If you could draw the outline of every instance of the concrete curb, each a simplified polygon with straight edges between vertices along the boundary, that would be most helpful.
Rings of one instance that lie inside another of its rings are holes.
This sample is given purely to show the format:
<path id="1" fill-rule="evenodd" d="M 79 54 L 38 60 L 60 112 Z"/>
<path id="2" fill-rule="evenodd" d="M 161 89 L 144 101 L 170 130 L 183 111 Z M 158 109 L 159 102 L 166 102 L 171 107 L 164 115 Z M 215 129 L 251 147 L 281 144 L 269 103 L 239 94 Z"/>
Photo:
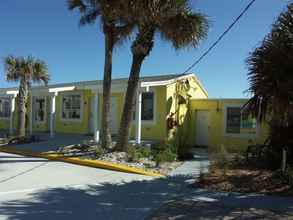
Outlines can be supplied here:
<path id="1" fill-rule="evenodd" d="M 131 167 L 125 165 L 117 164 L 109 162 L 101 161 L 97 160 L 81 159 L 77 157 L 64 157 L 59 154 L 41 153 L 37 153 L 32 151 L 26 150 L 21 150 L 9 147 L 0 147 L 0 152 L 15 154 L 32 157 L 37 157 L 46 159 L 54 161 L 59 161 L 73 164 L 78 165 L 96 168 L 100 168 L 110 170 L 122 172 L 126 173 L 130 173 L 143 175 L 155 177 L 164 177 L 164 175 L 154 172 L 148 171 L 143 169 Z"/>

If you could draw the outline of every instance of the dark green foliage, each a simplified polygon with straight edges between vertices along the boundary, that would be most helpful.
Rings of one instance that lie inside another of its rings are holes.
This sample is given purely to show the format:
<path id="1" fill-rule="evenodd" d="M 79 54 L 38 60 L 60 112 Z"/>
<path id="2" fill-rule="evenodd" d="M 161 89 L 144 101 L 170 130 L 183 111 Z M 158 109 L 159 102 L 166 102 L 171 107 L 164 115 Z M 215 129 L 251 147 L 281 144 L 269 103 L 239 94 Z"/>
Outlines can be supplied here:
<path id="1" fill-rule="evenodd" d="M 106 152 L 106 150 L 104 148 L 100 147 L 98 147 L 95 151 L 96 157 L 98 157 L 98 158 L 105 154 Z"/>
<path id="2" fill-rule="evenodd" d="M 178 146 L 172 142 L 168 142 L 166 141 L 157 145 L 153 148 L 152 152 L 154 156 L 154 160 L 155 160 L 157 165 L 158 165 L 163 162 L 172 162 L 176 160 L 177 158 Z"/>
<path id="3" fill-rule="evenodd" d="M 155 154 L 154 158 L 157 165 L 161 164 L 163 162 L 172 162 L 176 160 L 177 158 L 177 154 L 173 153 L 170 148 L 169 150 L 168 148 L 162 151 L 157 152 L 157 154 Z"/>
<path id="4" fill-rule="evenodd" d="M 249 75 L 250 87 L 248 91 L 252 93 L 252 97 L 244 108 L 256 116 L 260 122 L 265 120 L 269 121 L 270 126 L 269 147 L 272 148 L 267 150 L 269 157 L 272 161 L 272 165 L 276 166 L 280 166 L 282 148 L 287 148 L 288 152 L 288 162 L 293 163 L 292 159 L 293 143 L 293 56 L 293 3 L 288 5 L 288 10 L 281 14 L 273 26 L 270 34 L 264 39 L 262 43 L 250 56 L 247 61 L 249 69 Z"/>
<path id="5" fill-rule="evenodd" d="M 132 145 L 128 146 L 127 154 L 129 162 L 135 162 L 142 158 L 147 158 L 151 157 L 151 150 L 149 148 L 141 146 L 137 146 Z"/>

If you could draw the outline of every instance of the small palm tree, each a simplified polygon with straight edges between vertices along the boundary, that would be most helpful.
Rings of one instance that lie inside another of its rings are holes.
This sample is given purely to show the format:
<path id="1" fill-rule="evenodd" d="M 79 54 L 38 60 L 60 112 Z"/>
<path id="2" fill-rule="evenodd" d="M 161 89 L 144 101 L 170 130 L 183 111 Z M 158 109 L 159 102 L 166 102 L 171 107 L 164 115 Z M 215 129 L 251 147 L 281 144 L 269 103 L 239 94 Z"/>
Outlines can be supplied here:
<path id="1" fill-rule="evenodd" d="M 109 125 L 110 102 L 111 92 L 112 68 L 112 58 L 113 50 L 116 44 L 123 41 L 129 37 L 132 32 L 134 25 L 130 22 L 126 23 L 122 18 L 128 13 L 127 8 L 127 4 L 124 4 L 124 1 L 118 0 L 68 0 L 68 6 L 69 10 L 79 9 L 81 16 L 80 21 L 80 25 L 94 24 L 99 17 L 102 24 L 102 28 L 105 36 L 105 61 L 104 68 L 103 91 L 102 123 L 102 130 L 101 135 L 102 147 L 109 148 L 111 141 L 111 135 Z"/>
<path id="2" fill-rule="evenodd" d="M 5 59 L 4 63 L 7 81 L 15 81 L 20 83 L 19 86 L 18 102 L 19 116 L 18 132 L 17 133 L 19 137 L 25 137 L 26 131 L 26 104 L 27 102 L 29 89 L 32 83 L 38 83 L 42 82 L 47 85 L 49 78 L 48 69 L 47 64 L 43 61 L 30 56 L 26 58 L 22 57 L 17 57 L 9 56 Z"/>
<path id="3" fill-rule="evenodd" d="M 145 59 L 150 53 L 153 48 L 155 37 L 155 33 L 158 32 L 161 34 L 161 38 L 171 42 L 175 49 L 179 49 L 192 46 L 195 47 L 206 37 L 208 28 L 208 22 L 205 16 L 199 13 L 192 12 L 191 8 L 188 0 L 163 0 L 159 1 L 155 0 L 143 0 L 132 2 L 132 5 L 130 14 L 137 25 L 138 31 L 136 38 L 132 45 L 132 63 L 124 105 L 123 114 L 121 120 L 117 148 L 119 150 L 125 151 L 127 147 L 129 137 L 130 125 L 132 119 L 133 105 L 138 85 L 140 74 L 141 65 Z"/>

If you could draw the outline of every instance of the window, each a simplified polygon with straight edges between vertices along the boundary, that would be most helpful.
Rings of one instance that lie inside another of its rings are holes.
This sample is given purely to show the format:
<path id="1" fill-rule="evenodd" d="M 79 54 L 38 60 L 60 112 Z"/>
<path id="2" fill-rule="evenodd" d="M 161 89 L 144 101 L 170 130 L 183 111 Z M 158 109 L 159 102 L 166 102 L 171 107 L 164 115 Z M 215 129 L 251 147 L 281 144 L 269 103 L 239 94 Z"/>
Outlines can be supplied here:
<path id="1" fill-rule="evenodd" d="M 6 98 L 2 98 L 1 100 L 0 98 L 0 117 L 3 118 L 9 118 L 10 116 L 10 99 Z"/>
<path id="2" fill-rule="evenodd" d="M 142 99 L 141 116 L 143 121 L 153 121 L 154 119 L 154 93 L 150 92 L 144 92 L 146 93 L 142 93 Z M 134 111 L 133 118 L 135 121 L 135 113 Z"/>
<path id="3" fill-rule="evenodd" d="M 36 122 L 43 122 L 45 121 L 46 105 L 46 99 L 44 98 L 36 98 L 34 104 L 35 112 L 35 116 L 34 118 Z"/>
<path id="4" fill-rule="evenodd" d="M 252 134 L 256 132 L 256 119 L 250 116 L 249 114 L 241 112 L 241 108 L 239 107 L 229 107 L 227 108 L 226 117 L 226 133 L 233 134 L 248 133 L 252 133 Z"/>
<path id="5" fill-rule="evenodd" d="M 75 95 L 67 95 L 63 96 L 62 103 L 62 118 L 65 119 L 81 119 L 81 95 L 77 95 L 79 94 Z"/>
<path id="6" fill-rule="evenodd" d="M 150 121 L 154 120 L 154 94 L 152 93 L 143 93 L 142 96 L 142 120 L 148 120 Z"/>

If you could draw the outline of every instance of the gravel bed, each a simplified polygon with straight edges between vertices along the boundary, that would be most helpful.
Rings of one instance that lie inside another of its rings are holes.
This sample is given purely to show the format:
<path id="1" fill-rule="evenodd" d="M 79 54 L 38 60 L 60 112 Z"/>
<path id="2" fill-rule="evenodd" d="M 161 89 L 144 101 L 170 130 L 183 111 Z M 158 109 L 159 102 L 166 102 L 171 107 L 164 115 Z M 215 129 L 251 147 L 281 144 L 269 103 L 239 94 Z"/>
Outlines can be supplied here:
<path id="1" fill-rule="evenodd" d="M 148 158 L 141 158 L 136 161 L 130 161 L 126 152 L 111 152 L 100 155 L 102 156 L 97 156 L 95 152 L 98 148 L 97 146 L 81 145 L 72 145 L 65 147 L 61 148 L 56 152 L 61 153 L 65 156 L 80 157 L 78 158 L 84 159 L 95 160 L 99 160 L 112 163 L 124 165 L 131 167 L 145 169 L 156 172 L 166 175 L 170 172 L 175 169 L 183 163 L 176 161 L 174 162 L 170 162 L 162 163 L 157 166 L 156 162 Z M 51 151 L 50 153 L 56 153 Z"/>

